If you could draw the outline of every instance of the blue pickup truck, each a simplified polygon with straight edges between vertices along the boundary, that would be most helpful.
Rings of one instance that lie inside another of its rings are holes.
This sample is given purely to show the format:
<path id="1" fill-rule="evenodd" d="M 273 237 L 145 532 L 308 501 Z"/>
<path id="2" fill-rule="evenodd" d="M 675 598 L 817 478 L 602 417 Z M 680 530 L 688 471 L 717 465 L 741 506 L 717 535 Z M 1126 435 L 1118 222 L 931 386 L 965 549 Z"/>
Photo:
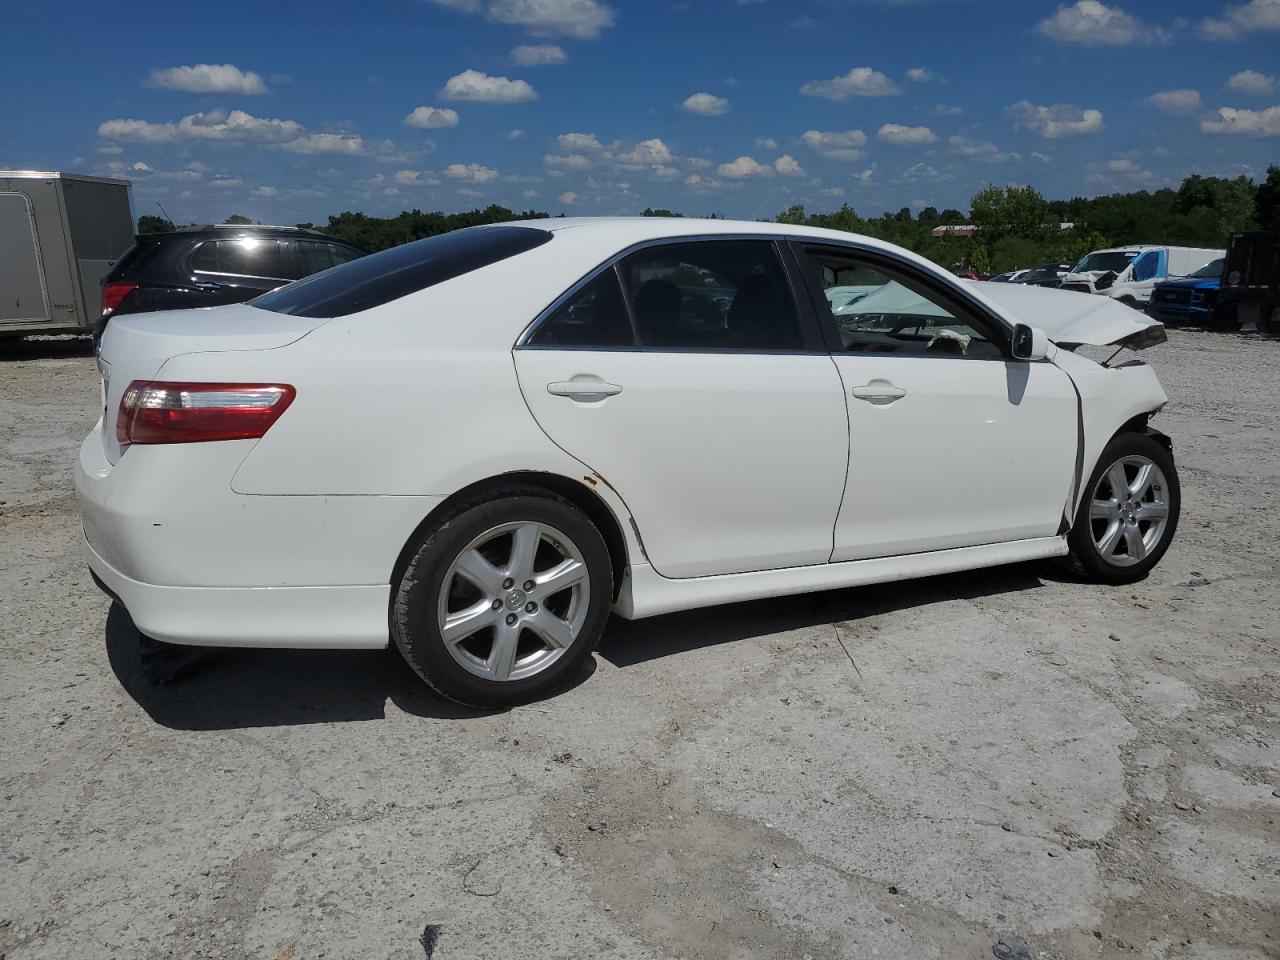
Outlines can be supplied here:
<path id="1" fill-rule="evenodd" d="M 1224 262 L 1223 257 L 1210 262 L 1187 277 L 1163 281 L 1155 285 L 1145 307 L 1145 313 L 1167 325 L 1190 323 L 1200 326 L 1217 326 L 1223 321 L 1216 309 Z"/>

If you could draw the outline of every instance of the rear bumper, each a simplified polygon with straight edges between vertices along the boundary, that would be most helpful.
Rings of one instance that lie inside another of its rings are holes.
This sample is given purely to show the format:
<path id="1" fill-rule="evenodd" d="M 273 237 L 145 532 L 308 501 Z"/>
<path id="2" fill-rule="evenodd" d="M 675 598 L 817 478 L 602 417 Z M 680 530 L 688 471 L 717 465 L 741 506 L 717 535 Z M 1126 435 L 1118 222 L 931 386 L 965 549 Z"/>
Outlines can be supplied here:
<path id="1" fill-rule="evenodd" d="M 389 585 L 373 586 L 274 587 L 183 587 L 150 585 L 125 576 L 109 564 L 85 541 L 87 563 L 101 587 L 125 607 L 137 628 L 151 638 L 174 644 L 241 647 L 332 649 L 385 648 L 389 639 L 388 622 Z"/>
<path id="2" fill-rule="evenodd" d="M 399 553 L 420 522 L 443 499 L 435 496 L 254 496 L 234 493 L 229 483 L 255 441 L 132 447 L 113 465 L 105 458 L 100 423 L 82 444 L 74 475 L 89 566 L 108 592 L 117 597 L 143 632 L 165 642 L 231 646 L 342 648 L 384 647 L 387 643 L 390 578 Z"/>

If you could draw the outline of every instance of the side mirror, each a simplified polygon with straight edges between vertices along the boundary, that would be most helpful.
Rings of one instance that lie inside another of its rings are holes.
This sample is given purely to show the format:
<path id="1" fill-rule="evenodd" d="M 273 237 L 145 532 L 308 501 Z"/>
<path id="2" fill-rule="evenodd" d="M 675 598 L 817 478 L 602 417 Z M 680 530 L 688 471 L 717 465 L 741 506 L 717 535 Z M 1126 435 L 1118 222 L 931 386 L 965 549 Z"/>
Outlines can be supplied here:
<path id="1" fill-rule="evenodd" d="M 1018 323 L 1014 328 L 1011 343 L 1012 354 L 1017 359 L 1027 361 L 1041 360 L 1047 356 L 1049 348 L 1049 339 L 1043 330 L 1026 324 Z"/>
<path id="2" fill-rule="evenodd" d="M 1113 271 L 1108 271 L 1097 278 L 1094 283 L 1095 289 L 1099 290 L 1108 289 L 1113 286 L 1117 279 L 1117 274 Z"/>

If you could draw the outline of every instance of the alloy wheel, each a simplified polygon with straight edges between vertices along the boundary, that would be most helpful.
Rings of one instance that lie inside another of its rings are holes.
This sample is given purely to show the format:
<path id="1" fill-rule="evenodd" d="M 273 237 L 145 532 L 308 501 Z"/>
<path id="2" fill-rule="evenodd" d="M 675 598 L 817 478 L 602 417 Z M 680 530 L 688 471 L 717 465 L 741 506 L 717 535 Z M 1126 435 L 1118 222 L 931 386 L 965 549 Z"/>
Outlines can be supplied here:
<path id="1" fill-rule="evenodd" d="M 1149 458 L 1139 455 L 1130 455 L 1117 460 L 1100 477 L 1092 494 L 1090 522 L 1094 545 L 1105 562 L 1117 566 L 1131 566 L 1142 561 L 1159 546 L 1167 528 L 1170 514 L 1168 483 L 1160 467 Z"/>
<path id="2" fill-rule="evenodd" d="M 475 676 L 498 682 L 522 680 L 543 672 L 559 660 L 578 638 L 588 615 L 591 579 L 580 548 L 561 531 L 545 523 L 524 521 L 501 524 L 479 535 L 457 555 L 445 575 L 438 600 L 438 626 L 446 648 L 457 663 Z"/>

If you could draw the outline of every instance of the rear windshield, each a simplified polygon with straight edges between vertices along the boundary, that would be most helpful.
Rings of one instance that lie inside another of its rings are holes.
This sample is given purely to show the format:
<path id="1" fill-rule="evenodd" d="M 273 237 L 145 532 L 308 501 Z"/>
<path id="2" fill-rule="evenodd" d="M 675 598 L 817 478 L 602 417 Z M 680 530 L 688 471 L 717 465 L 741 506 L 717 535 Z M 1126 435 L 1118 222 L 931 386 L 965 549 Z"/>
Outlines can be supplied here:
<path id="1" fill-rule="evenodd" d="M 250 301 L 253 306 L 279 313 L 314 318 L 342 317 L 377 306 L 538 247 L 552 239 L 552 233 L 536 228 L 512 226 L 481 226 L 472 227 L 409 243 L 355 260 L 283 287 Z"/>
<path id="2" fill-rule="evenodd" d="M 121 275 L 138 271 L 143 265 L 159 247 L 160 241 L 152 237 L 139 236 L 134 244 L 116 263 L 114 270 L 116 274 Z"/>
<path id="3" fill-rule="evenodd" d="M 1194 278 L 1220 278 L 1224 270 L 1225 257 L 1214 260 L 1189 275 Z"/>
<path id="4" fill-rule="evenodd" d="M 1105 251 L 1090 254 L 1083 258 L 1074 268 L 1074 272 L 1078 273 L 1098 271 L 1122 272 L 1137 255 L 1135 251 Z"/>

